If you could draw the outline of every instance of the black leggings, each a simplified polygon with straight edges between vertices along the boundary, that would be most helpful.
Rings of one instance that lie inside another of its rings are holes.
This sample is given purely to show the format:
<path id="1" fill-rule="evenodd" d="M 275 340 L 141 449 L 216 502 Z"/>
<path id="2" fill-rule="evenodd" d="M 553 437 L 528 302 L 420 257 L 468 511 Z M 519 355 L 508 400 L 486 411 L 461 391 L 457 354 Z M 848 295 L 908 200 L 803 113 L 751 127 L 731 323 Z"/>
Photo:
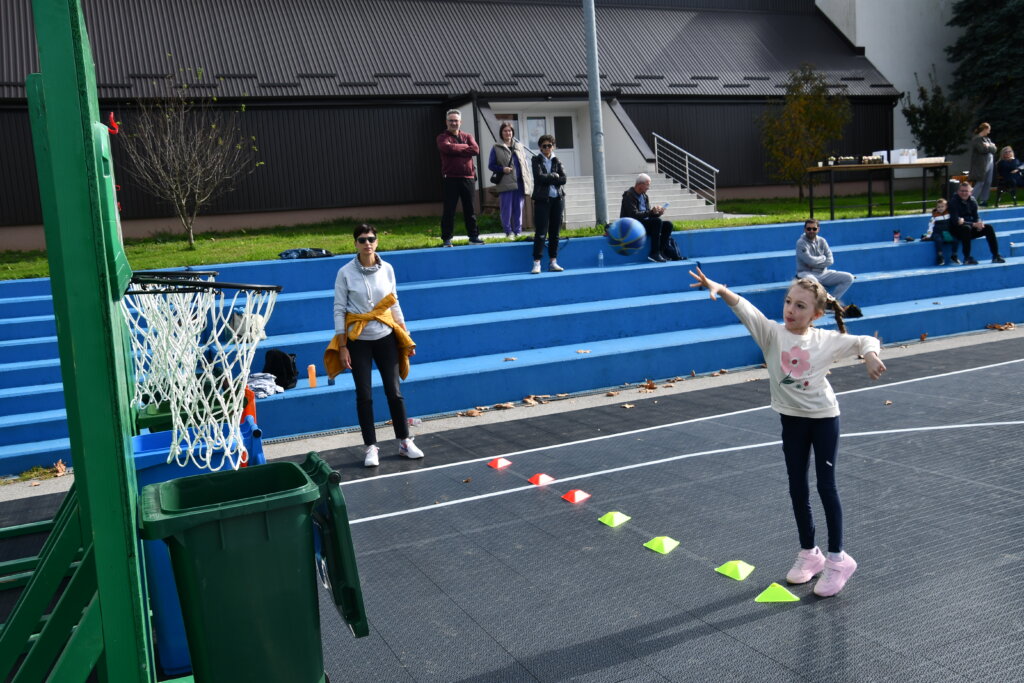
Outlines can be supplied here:
<path id="1" fill-rule="evenodd" d="M 809 497 L 808 468 L 812 446 L 814 451 L 817 489 L 824 508 L 828 533 L 828 552 L 839 553 L 843 547 L 843 513 L 835 478 L 836 460 L 840 426 L 839 418 L 811 418 L 780 415 L 782 424 L 782 439 L 793 510 L 797 524 L 801 548 L 808 549 L 815 547 L 815 529 Z"/>
<path id="2" fill-rule="evenodd" d="M 388 403 L 396 439 L 406 439 L 409 435 L 406 409 L 399 385 L 399 352 L 395 336 L 392 332 L 385 337 L 376 340 L 366 341 L 360 339 L 350 340 L 348 344 L 355 386 L 357 413 L 364 443 L 368 446 L 376 443 L 376 437 L 371 382 L 372 363 L 376 363 Z"/>

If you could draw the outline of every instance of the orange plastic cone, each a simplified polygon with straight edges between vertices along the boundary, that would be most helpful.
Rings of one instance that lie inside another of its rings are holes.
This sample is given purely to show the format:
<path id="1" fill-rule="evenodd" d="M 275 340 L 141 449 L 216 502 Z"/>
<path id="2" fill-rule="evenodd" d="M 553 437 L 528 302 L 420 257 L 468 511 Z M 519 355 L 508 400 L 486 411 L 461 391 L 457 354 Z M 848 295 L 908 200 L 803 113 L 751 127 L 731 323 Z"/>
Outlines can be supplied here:
<path id="1" fill-rule="evenodd" d="M 498 457 L 488 462 L 488 466 L 497 469 L 501 469 L 510 466 L 512 462 L 502 457 Z"/>
<path id="2" fill-rule="evenodd" d="M 585 492 L 579 489 L 572 489 L 562 496 L 563 499 L 573 503 L 579 503 L 591 497 L 591 494 Z"/>
<path id="3" fill-rule="evenodd" d="M 528 481 L 533 484 L 539 486 L 548 484 L 555 481 L 555 478 L 543 473 L 538 473 L 531 477 Z"/>

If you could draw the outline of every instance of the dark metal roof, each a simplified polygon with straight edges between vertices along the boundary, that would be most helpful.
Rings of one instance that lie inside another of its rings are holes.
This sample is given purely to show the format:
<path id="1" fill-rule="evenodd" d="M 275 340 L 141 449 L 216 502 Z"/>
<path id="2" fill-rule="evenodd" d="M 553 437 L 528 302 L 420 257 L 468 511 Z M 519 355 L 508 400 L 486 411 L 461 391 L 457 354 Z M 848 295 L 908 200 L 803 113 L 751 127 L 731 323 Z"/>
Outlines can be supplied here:
<path id="1" fill-rule="evenodd" d="M 406 97 L 455 98 L 475 90 L 486 96 L 583 96 L 587 91 L 582 9 L 578 1 L 556 0 L 510 3 L 491 0 L 193 0 L 90 0 L 84 2 L 102 99 L 146 98 L 164 93 L 168 73 L 204 93 L 225 98 L 273 99 Z M 789 72 L 808 61 L 825 74 L 830 83 L 849 96 L 898 96 L 898 91 L 806 0 L 727 0 L 728 11 L 683 8 L 716 4 L 701 0 L 666 0 L 628 4 L 598 0 L 597 17 L 603 91 L 620 91 L 624 97 L 693 96 L 779 96 Z M 24 99 L 24 76 L 37 68 L 28 0 L 4 0 L 0 5 L 0 99 Z"/>

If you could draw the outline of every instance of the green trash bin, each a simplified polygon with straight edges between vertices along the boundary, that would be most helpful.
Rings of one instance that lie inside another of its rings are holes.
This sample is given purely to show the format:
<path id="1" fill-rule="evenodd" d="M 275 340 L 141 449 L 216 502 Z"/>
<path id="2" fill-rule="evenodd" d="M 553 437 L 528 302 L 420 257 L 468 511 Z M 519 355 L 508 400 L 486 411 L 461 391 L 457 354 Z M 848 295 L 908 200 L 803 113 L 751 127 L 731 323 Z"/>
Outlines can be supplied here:
<path id="1" fill-rule="evenodd" d="M 163 539 L 169 547 L 196 683 L 319 683 L 324 682 L 311 509 L 321 494 L 320 489 L 297 464 L 284 462 L 188 477 L 146 486 L 140 497 L 142 537 L 147 540 Z"/>

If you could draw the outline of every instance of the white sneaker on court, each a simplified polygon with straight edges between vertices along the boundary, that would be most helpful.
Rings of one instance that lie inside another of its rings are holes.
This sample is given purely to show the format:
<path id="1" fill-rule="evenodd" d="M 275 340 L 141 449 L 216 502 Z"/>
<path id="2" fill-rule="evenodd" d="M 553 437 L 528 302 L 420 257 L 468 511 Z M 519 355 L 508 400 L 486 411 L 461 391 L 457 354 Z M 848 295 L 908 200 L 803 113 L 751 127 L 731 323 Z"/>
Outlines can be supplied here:
<path id="1" fill-rule="evenodd" d="M 379 466 L 379 448 L 375 445 L 370 445 L 366 447 L 364 463 L 364 467 L 375 467 Z"/>
<path id="2" fill-rule="evenodd" d="M 400 456 L 411 459 L 419 459 L 424 457 L 424 452 L 415 445 L 412 437 L 407 438 L 402 440 L 400 444 L 400 448 L 399 452 Z"/>
<path id="3" fill-rule="evenodd" d="M 802 584 L 806 583 L 823 570 L 825 566 L 826 557 L 817 546 L 811 549 L 804 549 L 800 550 L 792 567 L 787 574 L 786 579 L 789 584 Z"/>

